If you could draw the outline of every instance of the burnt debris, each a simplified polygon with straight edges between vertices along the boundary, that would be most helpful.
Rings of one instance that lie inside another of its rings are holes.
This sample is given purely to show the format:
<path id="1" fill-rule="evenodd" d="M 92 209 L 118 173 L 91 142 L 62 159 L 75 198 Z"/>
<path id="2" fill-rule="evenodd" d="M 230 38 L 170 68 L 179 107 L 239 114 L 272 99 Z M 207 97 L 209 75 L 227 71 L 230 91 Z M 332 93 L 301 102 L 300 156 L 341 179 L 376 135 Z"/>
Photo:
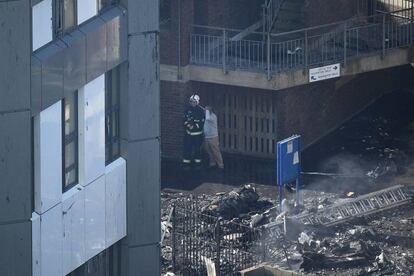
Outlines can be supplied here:
<path id="1" fill-rule="evenodd" d="M 237 275 L 238 271 L 261 263 L 265 263 L 306 274 L 337 275 L 411 275 L 414 271 L 414 244 L 411 240 L 414 235 L 414 217 L 409 216 L 405 219 L 397 219 L 412 212 L 412 206 L 410 202 L 391 213 L 395 209 L 386 211 L 386 216 L 373 216 L 371 213 L 357 217 L 352 224 L 345 220 L 335 225 L 314 224 L 300 218 L 328 210 L 335 206 L 359 200 L 357 198 L 341 198 L 342 195 L 304 191 L 304 205 L 296 208 L 292 202 L 290 214 L 278 213 L 276 202 L 259 196 L 253 185 L 245 185 L 228 193 L 224 193 L 194 197 L 178 193 L 163 193 L 162 197 L 164 206 L 162 227 L 164 240 L 162 246 L 162 263 L 164 272 L 173 272 L 179 275 L 207 275 L 206 260 L 213 264 L 220 275 Z"/>

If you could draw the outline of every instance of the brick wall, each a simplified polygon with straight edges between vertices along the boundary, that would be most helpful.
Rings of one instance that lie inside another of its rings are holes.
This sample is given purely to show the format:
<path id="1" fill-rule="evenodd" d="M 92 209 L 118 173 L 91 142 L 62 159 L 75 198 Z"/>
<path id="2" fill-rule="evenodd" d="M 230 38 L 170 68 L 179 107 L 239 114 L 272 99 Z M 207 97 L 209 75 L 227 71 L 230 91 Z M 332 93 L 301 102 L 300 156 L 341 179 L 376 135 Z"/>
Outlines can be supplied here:
<path id="1" fill-rule="evenodd" d="M 178 61 L 178 52 L 177 48 L 178 42 L 179 18 L 181 18 L 180 36 L 181 58 L 181 65 L 187 65 L 189 60 L 189 40 L 192 29 L 192 24 L 205 25 L 233 28 L 245 28 L 261 18 L 261 6 L 262 0 L 181 0 L 181 12 L 178 11 L 178 0 L 171 0 L 170 20 L 169 24 L 161 26 L 160 43 L 161 64 L 177 65 Z"/>
<path id="2" fill-rule="evenodd" d="M 385 93 L 394 91 L 401 88 L 400 81 L 401 67 L 391 69 L 372 72 L 349 77 L 345 77 L 338 80 L 330 80 L 282 91 L 276 95 L 278 106 L 278 133 L 280 138 L 284 138 L 296 133 L 303 134 L 303 145 L 307 146 L 334 129 Z"/>
<path id="3" fill-rule="evenodd" d="M 185 83 L 161 81 L 161 100 L 160 104 L 161 112 L 161 148 L 162 156 L 165 157 L 179 158 L 182 156 L 183 148 L 183 113 L 189 98 L 192 94 L 192 82 Z"/>
<path id="4" fill-rule="evenodd" d="M 189 62 L 189 57 L 190 35 L 194 21 L 194 0 L 181 0 L 181 13 L 178 9 L 178 0 L 168 0 L 171 1 L 170 20 L 169 24 L 163 25 L 160 29 L 160 63 L 174 65 L 178 64 L 178 50 L 177 48 L 179 36 L 179 25 L 181 30 L 180 35 L 181 59 L 181 65 L 187 65 Z M 179 23 L 179 18 L 181 18 L 181 22 Z"/>
<path id="5" fill-rule="evenodd" d="M 160 43 L 161 64 L 177 65 L 178 61 L 178 39 L 179 19 L 181 19 L 180 36 L 181 58 L 181 65 L 186 66 L 189 60 L 190 34 L 193 29 L 192 25 L 195 24 L 239 29 L 243 29 L 260 20 L 262 15 L 262 6 L 264 0 L 181 0 L 181 11 L 179 14 L 178 5 L 178 0 L 171 0 L 170 20 L 169 24 L 161 26 Z M 305 26 L 312 26 L 340 21 L 350 17 L 356 14 L 358 9 L 357 4 L 358 0 L 303 0 L 303 13 L 297 13 L 301 16 Z"/>

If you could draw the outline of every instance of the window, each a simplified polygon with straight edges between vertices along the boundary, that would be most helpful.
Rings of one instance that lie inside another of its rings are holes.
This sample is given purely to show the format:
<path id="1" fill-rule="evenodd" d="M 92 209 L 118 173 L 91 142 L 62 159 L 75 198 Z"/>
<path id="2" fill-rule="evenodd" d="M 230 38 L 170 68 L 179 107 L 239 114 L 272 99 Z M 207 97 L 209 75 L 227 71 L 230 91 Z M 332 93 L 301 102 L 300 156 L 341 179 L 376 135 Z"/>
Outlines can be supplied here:
<path id="1" fill-rule="evenodd" d="M 111 276 L 116 276 L 121 275 L 121 248 L 120 241 L 100 253 L 89 260 L 81 266 L 74 271 L 68 274 L 67 276 L 100 276 L 104 275 Z"/>
<path id="2" fill-rule="evenodd" d="M 108 164 L 120 156 L 120 152 L 119 125 L 119 101 L 120 79 L 120 74 L 119 67 L 118 67 L 110 71 L 105 74 L 105 140 L 105 156 L 106 164 Z"/>
<path id="3" fill-rule="evenodd" d="M 63 144 L 62 142 L 63 148 L 63 191 L 68 190 L 78 182 L 78 127 L 77 104 L 78 106 L 77 91 L 70 96 L 64 99 L 62 108 L 63 112 Z"/>
<path id="4" fill-rule="evenodd" d="M 54 14 L 55 22 L 55 34 L 57 37 L 61 36 L 65 33 L 70 30 L 77 25 L 77 0 L 55 0 Z"/>
<path id="5" fill-rule="evenodd" d="M 34 51 L 52 41 L 53 37 L 53 29 L 52 18 L 53 14 L 52 10 L 52 0 L 44 0 L 39 2 L 32 7 L 32 47 L 33 51 Z"/>

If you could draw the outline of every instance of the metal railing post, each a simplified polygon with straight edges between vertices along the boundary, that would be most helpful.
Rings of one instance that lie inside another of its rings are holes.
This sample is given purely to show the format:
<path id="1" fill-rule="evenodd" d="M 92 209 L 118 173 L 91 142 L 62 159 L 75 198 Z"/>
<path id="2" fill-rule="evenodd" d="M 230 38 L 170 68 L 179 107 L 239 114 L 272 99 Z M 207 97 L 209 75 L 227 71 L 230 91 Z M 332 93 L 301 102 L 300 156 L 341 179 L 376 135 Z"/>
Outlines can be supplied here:
<path id="1" fill-rule="evenodd" d="M 215 226 L 215 233 L 216 251 L 216 258 L 215 262 L 216 276 L 220 276 L 221 269 L 220 266 L 220 260 L 221 256 L 220 251 L 221 250 L 220 245 L 220 231 L 221 221 L 222 220 L 218 219 Z"/>
<path id="2" fill-rule="evenodd" d="M 225 75 L 227 71 L 226 64 L 227 54 L 226 37 L 226 31 L 227 30 L 223 29 L 223 52 L 222 57 L 223 72 Z"/>
<path id="3" fill-rule="evenodd" d="M 177 255 L 176 248 L 176 233 L 177 229 L 176 220 L 176 209 L 174 205 L 173 207 L 172 216 L 171 220 L 172 218 L 172 258 L 173 272 L 175 273 L 177 268 L 176 261 L 176 253 Z"/>
<path id="4" fill-rule="evenodd" d="M 270 39 L 270 33 L 268 33 L 267 36 L 267 79 L 270 80 L 271 78 L 271 67 L 270 69 L 271 61 L 271 56 Z"/>
<path id="5" fill-rule="evenodd" d="M 414 3 L 412 0 L 411 2 L 410 19 L 410 26 L 409 30 L 410 34 L 410 45 L 414 44 L 413 43 L 413 32 L 414 16 Z"/>
<path id="6" fill-rule="evenodd" d="M 309 55 L 308 50 L 309 50 L 308 47 L 308 32 L 309 31 L 305 30 L 305 46 L 304 53 L 305 57 L 304 55 L 305 63 L 305 69 L 308 69 L 308 53 Z"/>
<path id="7" fill-rule="evenodd" d="M 386 39 L 385 36 L 385 13 L 382 17 L 382 58 L 384 58 L 385 54 L 386 41 L 384 40 Z"/>
<path id="8" fill-rule="evenodd" d="M 263 26 L 262 28 L 263 40 L 264 42 L 266 30 L 266 19 L 267 15 L 266 11 L 266 7 L 267 6 L 263 5 L 263 21 L 262 19 L 263 23 L 262 21 Z"/>
<path id="9" fill-rule="evenodd" d="M 346 66 L 347 60 L 347 33 L 346 35 L 347 31 L 347 25 L 345 21 L 344 26 L 344 66 Z"/>

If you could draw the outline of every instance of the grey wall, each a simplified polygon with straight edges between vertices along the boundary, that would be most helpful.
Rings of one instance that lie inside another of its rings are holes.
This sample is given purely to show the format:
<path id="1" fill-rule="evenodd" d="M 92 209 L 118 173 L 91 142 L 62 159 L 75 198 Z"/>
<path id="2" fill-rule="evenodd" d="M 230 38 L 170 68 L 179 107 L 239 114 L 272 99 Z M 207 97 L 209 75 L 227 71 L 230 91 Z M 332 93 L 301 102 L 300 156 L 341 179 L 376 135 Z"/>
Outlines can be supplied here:
<path id="1" fill-rule="evenodd" d="M 125 78 L 121 82 L 121 146 L 122 155 L 127 161 L 127 237 L 123 240 L 122 253 L 123 262 L 122 271 L 122 276 L 135 276 L 160 275 L 159 258 L 160 250 L 159 246 L 160 236 L 160 133 L 159 110 L 159 51 L 158 0 L 121 0 L 122 4 L 128 8 L 128 35 L 129 39 L 128 48 L 128 63 L 123 66 L 121 74 Z"/>
<path id="2" fill-rule="evenodd" d="M 30 12 L 30 1 L 21 0 L 19 1 L 0 1 L 0 131 L 0 242 L 2 249 L 0 253 L 0 275 L 4 276 L 25 275 L 31 275 L 31 227 L 30 220 L 32 209 L 32 171 L 31 167 L 32 151 L 31 141 L 30 90 L 30 64 L 31 36 L 29 10 Z"/>

